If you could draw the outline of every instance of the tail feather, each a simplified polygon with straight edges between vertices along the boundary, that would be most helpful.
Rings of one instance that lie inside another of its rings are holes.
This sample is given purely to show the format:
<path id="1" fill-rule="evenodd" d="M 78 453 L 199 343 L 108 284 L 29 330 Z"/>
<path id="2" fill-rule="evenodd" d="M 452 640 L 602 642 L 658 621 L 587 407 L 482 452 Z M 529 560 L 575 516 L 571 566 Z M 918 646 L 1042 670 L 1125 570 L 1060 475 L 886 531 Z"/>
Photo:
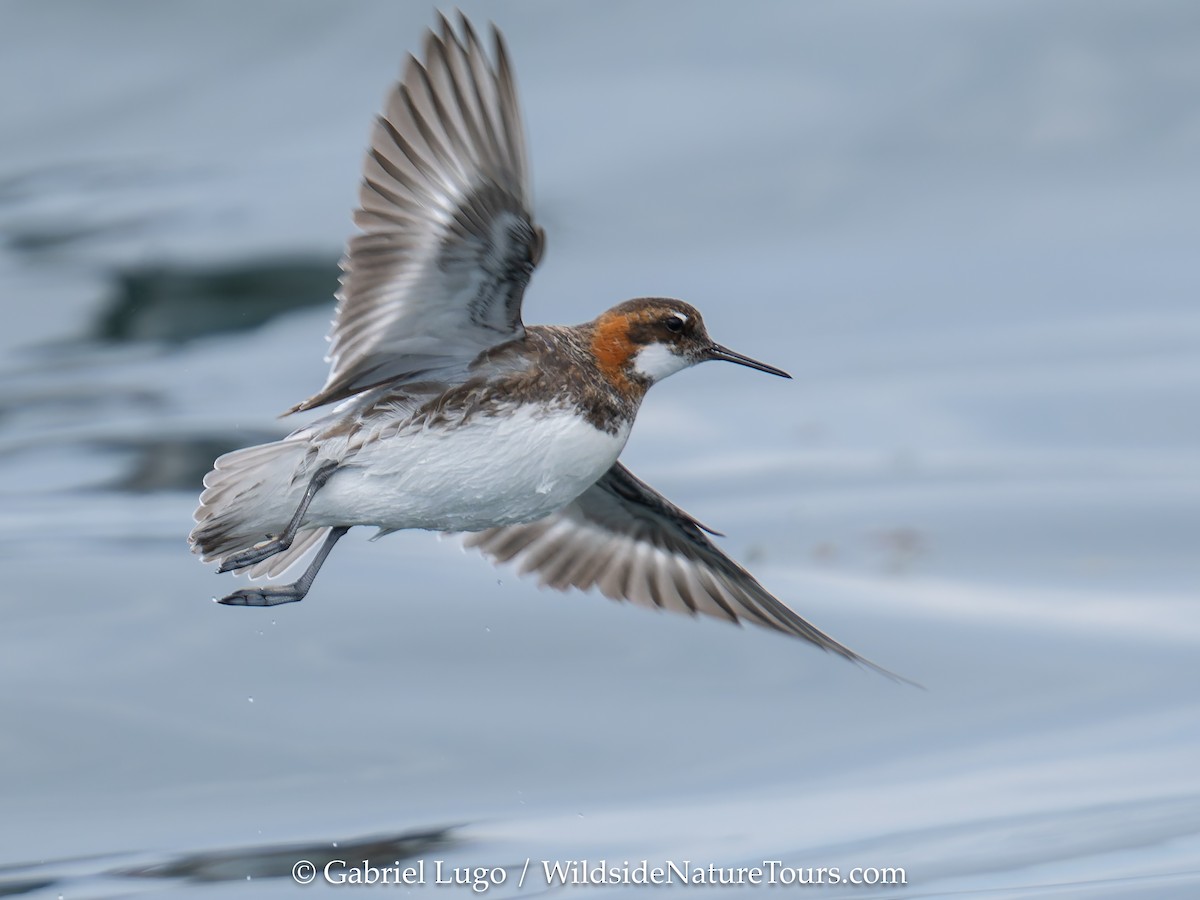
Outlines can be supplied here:
<path id="1" fill-rule="evenodd" d="M 303 493 L 301 480 L 310 446 L 307 440 L 286 439 L 239 450 L 221 456 L 204 479 L 205 488 L 194 516 L 196 523 L 189 537 L 193 553 L 199 553 L 205 562 L 220 562 L 285 529 Z M 251 577 L 278 574 L 298 560 L 327 529 L 313 528 L 300 532 L 288 550 L 250 567 Z"/>

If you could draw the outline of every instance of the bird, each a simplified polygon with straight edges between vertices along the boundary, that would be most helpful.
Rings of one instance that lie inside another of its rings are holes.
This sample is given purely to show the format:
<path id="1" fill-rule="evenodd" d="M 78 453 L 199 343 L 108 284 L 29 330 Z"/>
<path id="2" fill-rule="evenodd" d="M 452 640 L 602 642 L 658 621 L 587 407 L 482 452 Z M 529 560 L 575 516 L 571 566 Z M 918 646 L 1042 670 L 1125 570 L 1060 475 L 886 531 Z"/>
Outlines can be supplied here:
<path id="1" fill-rule="evenodd" d="M 202 561 L 257 579 L 278 577 L 316 549 L 299 578 L 287 584 L 257 584 L 237 590 L 217 601 L 228 606 L 267 607 L 303 600 L 334 546 L 354 525 L 376 526 L 382 535 L 410 528 L 457 534 L 496 563 L 512 562 L 550 588 L 590 590 L 646 607 L 754 624 L 793 636 L 852 661 L 890 674 L 810 624 L 722 551 L 711 538 L 720 536 L 631 473 L 619 460 L 642 400 L 654 383 L 699 363 L 717 359 L 788 379 L 787 372 L 729 349 L 711 339 L 698 309 L 678 299 L 648 296 L 619 303 L 589 322 L 574 326 L 524 325 L 521 300 L 547 243 L 534 218 L 525 134 L 508 48 L 493 24 L 490 56 L 468 18 L 460 15 L 457 29 L 441 14 L 425 34 L 421 56 L 410 55 L 371 132 L 354 219 L 357 228 L 343 256 L 324 387 L 283 415 L 328 407 L 332 410 L 283 439 L 223 454 L 206 477 L 189 542 Z"/>

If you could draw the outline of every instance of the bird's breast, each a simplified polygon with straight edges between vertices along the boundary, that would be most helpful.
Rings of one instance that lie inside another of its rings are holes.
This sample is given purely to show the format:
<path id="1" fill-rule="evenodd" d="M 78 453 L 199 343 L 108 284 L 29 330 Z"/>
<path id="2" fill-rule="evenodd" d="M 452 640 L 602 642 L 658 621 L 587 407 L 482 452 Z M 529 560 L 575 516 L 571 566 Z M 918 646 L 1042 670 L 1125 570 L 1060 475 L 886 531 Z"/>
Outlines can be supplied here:
<path id="1" fill-rule="evenodd" d="M 460 423 L 409 427 L 364 446 L 315 498 L 310 518 L 315 524 L 371 524 L 393 529 L 416 528 L 450 531 L 477 531 L 492 527 L 536 520 L 560 509 L 588 488 L 615 463 L 628 437 L 631 423 L 623 422 L 614 431 L 596 427 L 575 405 L 524 403 L 505 409 L 474 415 Z"/>

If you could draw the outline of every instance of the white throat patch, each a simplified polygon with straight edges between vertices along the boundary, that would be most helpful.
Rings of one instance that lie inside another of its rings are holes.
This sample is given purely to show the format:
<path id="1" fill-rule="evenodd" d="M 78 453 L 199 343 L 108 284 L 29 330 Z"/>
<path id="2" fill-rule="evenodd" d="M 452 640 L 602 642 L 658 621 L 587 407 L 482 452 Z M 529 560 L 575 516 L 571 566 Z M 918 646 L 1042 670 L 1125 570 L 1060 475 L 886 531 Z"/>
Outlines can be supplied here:
<path id="1" fill-rule="evenodd" d="M 652 343 L 641 348 L 633 358 L 633 368 L 636 373 L 652 382 L 657 382 L 691 365 L 691 361 L 684 357 L 675 353 L 668 347 L 661 343 Z"/>

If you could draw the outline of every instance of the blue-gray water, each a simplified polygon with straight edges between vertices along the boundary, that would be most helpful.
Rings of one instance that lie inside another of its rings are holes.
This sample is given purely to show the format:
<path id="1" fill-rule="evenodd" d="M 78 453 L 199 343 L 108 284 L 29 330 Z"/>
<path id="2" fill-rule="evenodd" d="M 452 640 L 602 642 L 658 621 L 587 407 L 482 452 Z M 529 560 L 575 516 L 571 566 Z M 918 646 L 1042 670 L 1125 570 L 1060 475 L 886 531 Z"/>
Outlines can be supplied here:
<path id="1" fill-rule="evenodd" d="M 773 633 L 650 614 L 592 596 L 551 594 L 425 533 L 344 540 L 305 603 L 269 611 L 226 609 L 208 601 L 237 583 L 198 564 L 183 545 L 201 476 L 216 453 L 285 431 L 274 415 L 319 387 L 332 286 L 370 118 L 433 11 L 409 3 L 31 3 L 5 3 L 0 31 L 0 282 L 7 325 L 0 334 L 0 894 L 59 897 L 292 895 L 291 862 L 341 857 L 510 867 L 499 897 L 544 890 L 538 860 L 906 868 L 905 888 L 804 888 L 805 896 L 1194 897 L 1200 889 L 1200 271 L 1200 9 L 1189 3 L 464 3 L 506 30 L 530 131 L 537 210 L 550 244 L 526 301 L 527 321 L 582 321 L 628 295 L 677 294 L 701 307 L 717 340 L 793 371 L 793 383 L 710 363 L 654 389 L 625 456 L 632 469 L 727 537 L 722 544 L 823 629 L 927 689 L 907 688 Z M 527 857 L 535 869 L 523 891 L 514 884 Z"/>

